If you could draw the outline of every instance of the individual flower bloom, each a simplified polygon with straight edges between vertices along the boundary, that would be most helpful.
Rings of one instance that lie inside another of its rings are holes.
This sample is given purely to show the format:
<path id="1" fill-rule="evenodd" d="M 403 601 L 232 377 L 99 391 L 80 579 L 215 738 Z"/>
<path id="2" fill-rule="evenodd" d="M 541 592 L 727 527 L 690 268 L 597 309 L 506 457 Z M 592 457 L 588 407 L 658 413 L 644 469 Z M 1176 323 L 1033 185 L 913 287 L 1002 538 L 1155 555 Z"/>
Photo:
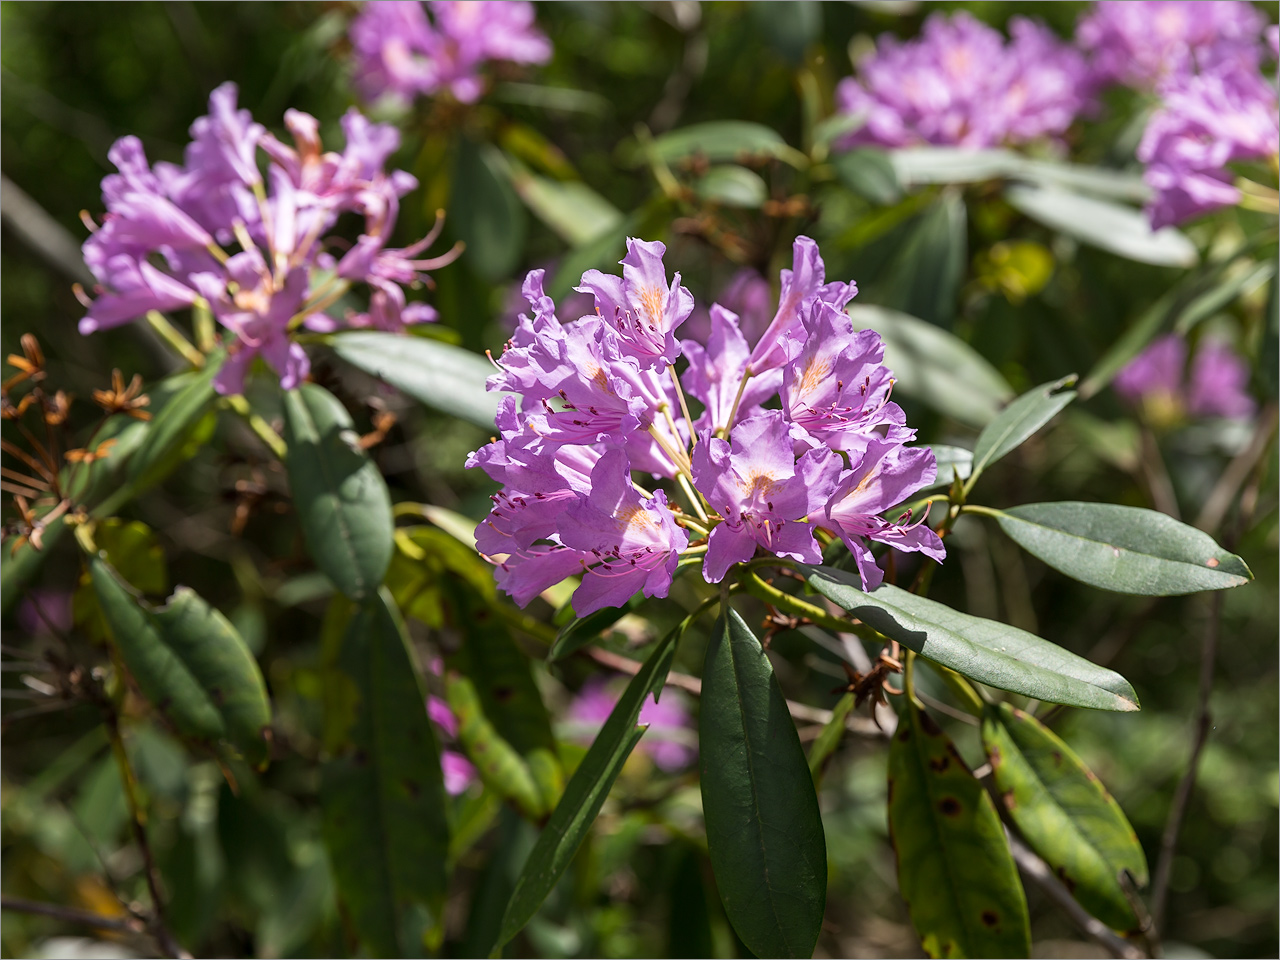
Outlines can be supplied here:
<path id="1" fill-rule="evenodd" d="M 826 506 L 826 526 L 833 528 L 853 554 L 865 590 L 874 590 L 884 578 L 867 541 L 874 540 L 908 552 L 921 552 L 940 563 L 945 558 L 945 549 L 941 539 L 925 522 L 928 513 L 913 524 L 909 512 L 893 522 L 879 515 L 907 499 L 911 494 L 932 484 L 936 476 L 936 458 L 928 447 L 914 448 L 891 442 L 872 441 L 853 468 L 844 474 Z"/>
<path id="2" fill-rule="evenodd" d="M 1014 24 L 1014 42 L 1006 47 L 1000 33 L 962 12 L 949 18 L 939 12 L 929 17 L 919 38 L 903 43 L 887 35 L 879 39 L 876 52 L 858 66 L 858 77 L 842 80 L 836 92 L 842 112 L 863 116 L 863 125 L 840 142 L 843 148 L 866 145 L 893 147 L 927 144 L 980 148 L 1063 133 L 1086 103 L 1086 72 L 1079 58 L 1048 32 L 1022 20 Z"/>
<path id="3" fill-rule="evenodd" d="M 211 274 L 197 274 L 192 279 L 209 304 L 217 321 L 236 334 L 236 340 L 227 345 L 228 356 L 214 378 L 215 389 L 224 396 L 243 393 L 245 377 L 254 358 L 260 355 L 280 376 L 282 389 L 295 389 L 309 374 L 309 359 L 301 346 L 288 338 L 290 321 L 301 313 L 307 292 L 308 278 L 305 269 L 293 269 L 286 275 L 281 289 L 276 289 L 272 275 L 256 248 L 233 256 L 228 263 L 228 272 L 236 287 L 234 295 L 229 293 L 224 279 Z"/>
<path id="4" fill-rule="evenodd" d="M 733 564 L 751 559 L 758 545 L 774 554 L 809 563 L 821 563 L 821 551 L 814 538 L 813 528 L 807 520 L 812 513 L 817 520 L 839 479 L 840 458 L 825 447 L 808 451 L 797 462 L 793 453 L 793 439 L 780 411 L 772 411 L 740 422 L 733 428 L 729 441 L 705 435 L 694 450 L 692 460 L 694 482 L 710 504 L 725 519 L 711 530 L 703 575 L 709 583 L 718 583 Z"/>
<path id="5" fill-rule="evenodd" d="M 710 334 L 706 347 L 692 340 L 683 340 L 682 351 L 690 363 L 682 379 L 688 392 L 704 404 L 704 412 L 694 426 L 699 433 L 709 432 L 713 434 L 726 430 L 730 424 L 730 419 L 741 420 L 763 412 L 760 405 L 777 392 L 782 378 L 780 369 L 769 370 L 743 383 L 750 351 L 746 339 L 740 331 L 738 317 L 717 303 L 710 308 Z"/>
<path id="6" fill-rule="evenodd" d="M 595 269 L 586 271 L 576 291 L 594 295 L 596 312 L 618 335 L 627 354 L 634 357 L 643 367 L 659 364 L 670 367 L 681 352 L 673 331 L 690 316 L 694 303 L 692 296 L 681 284 L 678 271 L 668 288 L 663 260 L 666 247 L 660 241 L 648 242 L 627 238 L 627 255 L 622 259 L 623 277 L 607 275 Z"/>
<path id="7" fill-rule="evenodd" d="M 421 302 L 407 303 L 403 290 L 396 284 L 383 282 L 375 285 L 370 298 L 370 307 L 367 313 L 350 313 L 346 319 L 346 326 L 356 329 L 371 329 L 400 334 L 410 325 L 437 321 L 438 314 L 434 307 Z M 314 330 L 319 329 L 312 319 L 318 315 L 312 314 L 307 321 L 308 328 Z"/>
<path id="8" fill-rule="evenodd" d="M 1232 0 L 1131 0 L 1102 0 L 1079 23 L 1076 33 L 1077 43 L 1090 54 L 1092 68 L 1098 83 L 1118 82 L 1139 87 L 1152 88 L 1165 79 L 1229 61 L 1256 67 L 1261 53 L 1259 42 L 1266 20 L 1262 12 L 1249 3 Z"/>
<path id="9" fill-rule="evenodd" d="M 79 332 L 84 335 L 121 325 L 154 310 L 164 312 L 193 304 L 200 297 L 196 291 L 148 263 L 120 253 L 109 258 L 96 272 L 104 285 L 97 288 L 97 297 L 86 304 L 87 314 L 79 322 Z"/>
<path id="10" fill-rule="evenodd" d="M 427 698 L 427 710 L 429 718 L 435 724 L 450 738 L 456 738 L 458 730 L 458 723 L 456 715 L 444 700 L 430 694 Z"/>
<path id="11" fill-rule="evenodd" d="M 437 41 L 422 4 L 416 0 L 373 0 L 365 3 L 349 28 L 349 36 L 352 46 L 356 87 L 367 100 L 388 96 L 407 102 L 422 92 L 428 92 L 436 86 L 437 71 L 427 57 Z"/>
<path id="12" fill-rule="evenodd" d="M 661 489 L 645 499 L 633 485 L 625 452 L 614 449 L 603 454 L 592 473 L 592 492 L 571 510 L 561 514 L 558 524 L 561 541 L 584 557 L 583 581 L 572 596 L 573 610 L 580 617 L 605 607 L 622 605 L 639 590 L 649 597 L 666 597 L 681 553 L 688 543 L 688 534 L 678 526 Z"/>
<path id="13" fill-rule="evenodd" d="M 1151 117 L 1138 148 L 1137 157 L 1147 165 L 1143 179 L 1156 191 L 1147 211 L 1154 227 L 1175 224 L 1214 209 L 1239 203 L 1240 193 L 1226 164 L 1239 160 L 1275 157 L 1280 151 L 1280 117 L 1277 113 L 1277 89 L 1256 69 L 1229 63 L 1200 74 L 1174 76 L 1160 87 L 1165 102 Z"/>
<path id="14" fill-rule="evenodd" d="M 778 307 L 768 327 L 751 352 L 748 364 L 752 376 L 784 366 L 805 334 L 801 314 L 802 303 L 815 297 L 842 311 L 858 293 L 856 283 L 825 282 L 825 266 L 815 241 L 802 235 L 793 243 L 793 268 L 780 270 L 780 293 Z"/>
<path id="15" fill-rule="evenodd" d="M 459 795 L 467 791 L 470 786 L 477 781 L 478 777 L 476 770 L 469 760 L 461 753 L 450 749 L 442 749 L 441 754 L 441 763 L 444 787 L 447 793 L 453 796 Z"/>
<path id="16" fill-rule="evenodd" d="M 1171 333 L 1158 338 L 1119 371 L 1113 381 L 1113 387 L 1122 398 L 1134 405 L 1154 405 L 1165 409 L 1175 405 L 1182 390 L 1187 353 L 1185 340 L 1178 334 Z"/>
<path id="17" fill-rule="evenodd" d="M 690 766 L 697 758 L 697 742 L 687 701 L 678 689 L 667 688 L 662 691 L 660 700 L 655 701 L 651 693 L 646 697 L 639 712 L 638 723 L 649 727 L 636 746 L 636 752 L 650 757 L 656 766 L 669 773 L 677 772 Z M 581 689 L 570 705 L 565 718 L 573 732 L 585 740 L 593 738 L 612 713 L 621 695 L 620 684 L 600 678 L 592 678 Z"/>
<path id="18" fill-rule="evenodd" d="M 874 330 L 855 331 L 849 316 L 826 303 L 816 300 L 807 303 L 802 314 L 806 336 L 803 349 L 784 369 L 781 399 L 787 418 L 803 432 L 806 447 L 826 446 L 857 457 L 872 439 L 886 439 L 901 443 L 914 437 L 914 431 L 905 426 L 905 415 L 899 406 L 889 400 L 894 378 L 883 364 L 884 343 Z"/>
<path id="19" fill-rule="evenodd" d="M 209 97 L 209 114 L 194 121 L 190 129 L 192 140 L 184 154 L 184 164 L 188 171 L 197 172 L 206 185 L 235 180 L 249 186 L 262 182 L 256 155 L 258 145 L 266 129 L 254 121 L 248 109 L 237 109 L 238 90 L 234 83 L 226 82 L 214 90 Z"/>
<path id="20" fill-rule="evenodd" d="M 1247 392 L 1249 369 L 1245 361 L 1227 344 L 1217 339 L 1207 338 L 1202 340 L 1191 363 L 1187 395 L 1187 412 L 1194 417 L 1217 417 L 1229 419 L 1249 418 L 1256 410 L 1256 402 Z"/>

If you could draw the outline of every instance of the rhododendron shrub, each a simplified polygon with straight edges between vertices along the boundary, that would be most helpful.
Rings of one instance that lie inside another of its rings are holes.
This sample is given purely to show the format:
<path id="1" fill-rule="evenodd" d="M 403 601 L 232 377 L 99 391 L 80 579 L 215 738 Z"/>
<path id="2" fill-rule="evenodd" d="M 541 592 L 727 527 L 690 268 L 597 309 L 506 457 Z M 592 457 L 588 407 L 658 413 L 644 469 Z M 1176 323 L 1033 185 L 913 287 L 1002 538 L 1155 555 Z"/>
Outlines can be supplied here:
<path id="1" fill-rule="evenodd" d="M 4 7 L 3 494 L 4 954 L 18 956 L 949 956 L 1274 954 L 1277 508 L 1277 141 L 1275 9 L 1236 2 L 1010 5 L 372 2 L 329 5 L 11 4 Z"/>

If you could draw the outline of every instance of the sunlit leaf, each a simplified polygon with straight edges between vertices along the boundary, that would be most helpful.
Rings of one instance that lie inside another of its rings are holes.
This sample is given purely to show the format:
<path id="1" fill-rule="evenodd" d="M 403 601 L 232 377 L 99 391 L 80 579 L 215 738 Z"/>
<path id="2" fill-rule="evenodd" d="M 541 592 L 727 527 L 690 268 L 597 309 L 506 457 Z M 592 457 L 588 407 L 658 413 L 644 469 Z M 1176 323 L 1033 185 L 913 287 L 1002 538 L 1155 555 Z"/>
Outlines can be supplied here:
<path id="1" fill-rule="evenodd" d="M 984 428 L 975 443 L 971 476 L 969 482 L 970 487 L 986 468 L 1019 446 L 1046 424 L 1076 396 L 1075 391 L 1062 389 L 1076 381 L 1073 375 L 1054 382 L 1040 385 L 1015 399 Z"/>

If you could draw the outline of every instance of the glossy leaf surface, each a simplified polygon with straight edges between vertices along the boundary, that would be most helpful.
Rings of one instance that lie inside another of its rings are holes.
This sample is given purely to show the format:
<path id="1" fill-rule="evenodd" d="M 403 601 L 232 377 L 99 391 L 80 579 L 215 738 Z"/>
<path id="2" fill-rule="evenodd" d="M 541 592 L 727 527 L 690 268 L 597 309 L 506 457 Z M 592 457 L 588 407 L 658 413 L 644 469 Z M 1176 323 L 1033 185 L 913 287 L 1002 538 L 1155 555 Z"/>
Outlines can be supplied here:
<path id="1" fill-rule="evenodd" d="M 828 567 L 807 568 L 810 586 L 877 631 L 929 659 L 981 683 L 1049 702 L 1113 711 L 1137 711 L 1138 697 L 1123 677 L 1019 628 L 956 611 L 948 606 L 885 584 L 870 593 L 863 591 L 859 576 Z"/>
<path id="2" fill-rule="evenodd" d="M 1254 578 L 1242 558 L 1223 549 L 1208 534 L 1157 511 L 1115 504 L 1067 502 L 1029 504 L 993 512 L 1002 530 L 1028 552 L 1068 576 L 1097 587 L 1117 592 L 1153 596 L 1176 595 L 1241 586 Z"/>
<path id="3" fill-rule="evenodd" d="M 1015 399 L 984 428 L 975 444 L 970 485 L 974 482 L 978 474 L 1024 442 L 1046 424 L 1076 396 L 1074 391 L 1061 389 L 1074 382 L 1075 376 L 1070 376 L 1057 381 L 1040 385 Z"/>
<path id="4" fill-rule="evenodd" d="M 998 814 L 983 786 L 973 776 L 949 739 L 925 712 L 908 703 L 895 733 L 889 755 L 889 826 L 898 866 L 899 887 L 926 955 L 934 957 L 1027 957 L 1031 948 L 1028 911 L 1025 898 Z"/>
<path id="5" fill-rule="evenodd" d="M 738 613 L 727 609 L 713 628 L 704 666 L 699 732 L 701 786 L 709 852 L 719 892 L 730 921 L 745 944 L 760 957 L 807 957 L 813 953 L 825 909 L 827 866 L 824 833 L 813 782 L 795 727 L 765 651 Z"/>

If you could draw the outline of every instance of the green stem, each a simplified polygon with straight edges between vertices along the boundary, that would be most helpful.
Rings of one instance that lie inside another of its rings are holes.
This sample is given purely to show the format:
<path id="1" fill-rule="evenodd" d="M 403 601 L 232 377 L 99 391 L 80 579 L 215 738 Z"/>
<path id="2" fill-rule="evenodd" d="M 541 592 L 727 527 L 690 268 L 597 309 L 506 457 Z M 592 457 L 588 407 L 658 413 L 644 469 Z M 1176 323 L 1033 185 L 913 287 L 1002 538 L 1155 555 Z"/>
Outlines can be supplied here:
<path id="1" fill-rule="evenodd" d="M 186 360 L 198 369 L 204 367 L 206 360 L 205 356 L 175 327 L 158 311 L 152 310 L 147 312 L 146 319 L 157 333 Z"/>
<path id="2" fill-rule="evenodd" d="M 977 689 L 963 677 L 951 669 L 930 661 L 930 664 L 948 685 L 952 692 L 956 697 L 962 709 L 980 719 L 984 715 L 985 703 Z"/>
<path id="3" fill-rule="evenodd" d="M 766 601 L 778 609 L 808 620 L 820 626 L 842 633 L 852 633 L 864 639 L 888 643 L 887 639 L 866 625 L 835 617 L 822 608 L 768 584 L 751 569 L 745 569 L 740 582 L 746 591 Z"/>
<path id="4" fill-rule="evenodd" d="M 277 432 L 260 416 L 253 412 L 246 398 L 241 394 L 234 394 L 224 398 L 228 406 L 246 421 L 255 434 L 266 444 L 279 459 L 283 461 L 287 454 L 287 445 Z"/>

